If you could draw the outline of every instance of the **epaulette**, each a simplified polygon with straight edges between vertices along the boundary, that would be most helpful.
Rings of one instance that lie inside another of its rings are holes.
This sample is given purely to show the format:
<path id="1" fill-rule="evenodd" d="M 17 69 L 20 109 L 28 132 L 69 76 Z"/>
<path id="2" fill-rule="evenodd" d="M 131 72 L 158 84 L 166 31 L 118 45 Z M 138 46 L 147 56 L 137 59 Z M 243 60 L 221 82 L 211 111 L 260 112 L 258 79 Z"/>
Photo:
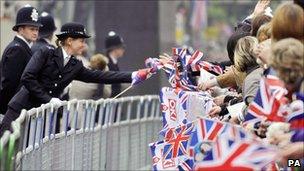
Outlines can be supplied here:
<path id="1" fill-rule="evenodd" d="M 15 43 L 14 46 L 22 46 L 18 43 Z"/>
<path id="2" fill-rule="evenodd" d="M 49 49 L 56 49 L 54 47 L 47 45 L 46 47 Z"/>

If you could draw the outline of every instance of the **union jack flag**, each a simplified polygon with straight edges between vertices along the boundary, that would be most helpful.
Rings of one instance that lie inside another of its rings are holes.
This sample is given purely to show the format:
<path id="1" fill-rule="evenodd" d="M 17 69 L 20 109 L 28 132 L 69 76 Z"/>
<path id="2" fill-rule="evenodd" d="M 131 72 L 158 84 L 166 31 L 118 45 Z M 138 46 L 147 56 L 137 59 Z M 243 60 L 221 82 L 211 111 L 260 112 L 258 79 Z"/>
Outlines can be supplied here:
<path id="1" fill-rule="evenodd" d="M 188 49 L 186 48 L 173 48 L 173 56 L 175 61 L 176 67 L 176 75 L 175 75 L 177 82 L 177 87 L 178 87 L 184 90 L 197 90 L 197 86 L 194 86 L 190 79 L 189 79 L 188 75 L 189 61 L 192 55 Z M 177 54 L 174 53 L 178 52 L 177 53 Z M 179 66 L 180 65 L 182 66 Z"/>
<path id="2" fill-rule="evenodd" d="M 179 160 L 178 158 L 170 159 L 165 159 L 163 156 L 164 147 L 165 143 L 164 141 L 157 141 L 159 142 L 151 143 L 149 145 L 152 156 L 152 166 L 154 171 L 159 170 L 176 170 L 177 165 L 178 167 Z"/>
<path id="3" fill-rule="evenodd" d="M 203 52 L 201 52 L 197 50 L 197 51 L 194 52 L 191 57 L 188 61 L 188 65 L 191 67 L 192 71 L 201 71 L 199 70 L 203 69 L 213 74 L 218 75 L 223 74 L 224 71 L 223 70 L 219 65 L 215 65 L 209 62 L 205 61 L 202 60 L 204 55 Z"/>
<path id="4" fill-rule="evenodd" d="M 193 170 L 193 168 L 194 162 L 186 156 L 179 156 L 175 158 L 169 159 L 165 159 L 163 155 L 164 147 L 166 143 L 167 142 L 161 141 L 154 143 L 150 143 L 149 146 L 151 151 L 152 157 L 152 163 L 153 163 L 152 167 L 154 171 L 159 170 Z"/>
<path id="5" fill-rule="evenodd" d="M 232 140 L 226 136 L 220 136 L 214 142 L 211 149 L 205 153 L 205 155 L 202 161 L 195 164 L 195 170 L 260 170 L 275 160 L 275 156 L 277 155 L 277 150 L 271 147 L 264 145 L 260 142 L 254 140 L 248 139 Z"/>
<path id="6" fill-rule="evenodd" d="M 174 128 L 178 126 L 183 125 L 196 120 L 198 116 L 203 116 L 207 114 L 211 108 L 213 103 L 211 96 L 203 92 L 197 92 L 185 91 L 178 89 L 174 89 L 166 87 L 161 89 L 160 96 L 161 108 L 162 114 L 163 128 L 160 132 L 161 137 L 165 135 L 169 128 Z M 200 106 L 199 108 L 196 106 Z"/>
<path id="7" fill-rule="evenodd" d="M 205 118 L 201 118 L 197 120 L 197 122 L 196 127 L 192 133 L 189 145 L 189 154 L 192 158 L 194 155 L 194 148 L 197 144 L 197 143 L 205 141 L 214 141 L 217 137 L 220 133 L 221 134 L 225 127 L 225 126 L 223 123 L 213 120 Z"/>
<path id="8" fill-rule="evenodd" d="M 181 160 L 178 166 L 178 170 L 187 171 L 192 171 L 193 169 L 194 163 L 193 159 L 184 159 L 186 160 Z"/>
<path id="9" fill-rule="evenodd" d="M 166 140 L 166 144 L 167 143 L 164 147 L 164 158 L 166 159 L 175 158 L 179 156 L 181 156 L 188 155 L 187 150 L 187 145 L 190 138 L 190 136 L 194 127 L 193 123 L 188 123 L 190 124 L 182 125 L 174 129 L 173 127 L 170 132 L 171 132 L 172 135 L 170 135 L 171 138 Z"/>
<path id="10" fill-rule="evenodd" d="M 260 87 L 254 99 L 250 104 L 248 108 L 248 112 L 245 118 L 244 124 L 253 123 L 260 122 L 258 121 L 264 120 L 282 122 L 285 120 L 284 116 L 287 113 L 283 111 L 283 106 L 287 104 L 287 99 L 283 95 L 287 94 L 287 90 L 284 88 L 284 84 L 277 77 L 270 75 L 265 78 L 262 78 L 260 82 Z"/>
<path id="11" fill-rule="evenodd" d="M 189 158 L 187 152 L 187 146 L 189 138 L 193 128 L 194 127 L 192 123 L 188 123 L 190 124 L 183 125 L 176 128 L 171 128 L 167 133 L 168 138 L 158 142 L 149 144 L 152 156 L 153 165 L 153 169 L 156 170 L 176 170 L 179 168 L 183 168 L 187 170 L 190 168 L 193 168 L 193 163 Z"/>
<path id="12" fill-rule="evenodd" d="M 246 132 L 240 127 L 229 123 L 219 121 L 206 118 L 201 118 L 197 120 L 196 128 L 193 131 L 189 145 L 189 148 L 188 148 L 190 156 L 194 157 L 194 149 L 197 144 L 201 142 L 210 141 L 215 141 L 219 136 L 224 135 L 233 140 L 237 140 L 245 138 L 253 138 L 253 136 Z"/>
<path id="13" fill-rule="evenodd" d="M 226 126 L 225 127 L 222 133 L 224 135 L 233 140 L 238 140 L 246 138 L 249 139 L 249 138 L 253 139 L 254 137 L 254 135 L 250 133 L 245 131 L 241 126 L 228 123 L 225 123 Z"/>
<path id="14" fill-rule="evenodd" d="M 172 55 L 173 55 L 170 60 L 166 63 L 162 63 L 159 59 L 155 58 L 150 58 L 146 59 L 145 63 L 147 67 L 152 68 L 153 72 L 154 71 L 162 69 L 164 70 L 168 78 L 168 80 L 170 84 L 173 88 L 179 88 L 183 90 L 193 91 L 197 90 L 197 86 L 193 85 L 191 81 L 188 76 L 188 71 L 191 67 L 192 71 L 199 71 L 200 69 L 204 69 L 208 71 L 217 75 L 222 74 L 223 72 L 222 68 L 220 66 L 211 64 L 211 63 L 204 61 L 202 61 L 203 57 L 203 53 L 199 51 L 195 51 L 192 55 L 190 52 L 187 48 L 172 48 Z"/>
<path id="15" fill-rule="evenodd" d="M 176 127 L 182 124 L 186 124 L 187 122 L 187 117 L 184 110 L 182 110 L 179 101 L 180 103 L 180 100 L 178 96 L 178 93 L 182 90 L 178 90 L 167 87 L 165 87 L 161 89 L 160 94 L 160 98 L 162 115 L 163 129 L 172 128 Z"/>

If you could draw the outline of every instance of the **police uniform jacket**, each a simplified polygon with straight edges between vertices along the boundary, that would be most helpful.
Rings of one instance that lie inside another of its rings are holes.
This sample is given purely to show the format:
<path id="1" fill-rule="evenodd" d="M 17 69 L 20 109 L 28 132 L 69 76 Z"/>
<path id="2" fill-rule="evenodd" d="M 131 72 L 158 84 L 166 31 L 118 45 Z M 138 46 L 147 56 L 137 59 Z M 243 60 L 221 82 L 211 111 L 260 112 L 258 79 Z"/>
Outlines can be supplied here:
<path id="1" fill-rule="evenodd" d="M 5 113 L 7 108 L 7 104 L 18 90 L 21 76 L 24 70 L 32 55 L 32 53 L 30 47 L 23 40 L 16 36 L 12 42 L 8 45 L 4 51 L 2 58 L 1 65 L 1 72 L 0 93 L 0 113 Z"/>
<path id="2" fill-rule="evenodd" d="M 81 61 L 72 56 L 68 62 L 64 67 L 63 62 L 63 55 L 61 47 L 55 49 L 48 47 L 44 47 L 36 52 L 32 57 L 24 71 L 22 76 L 21 81 L 23 85 L 21 89 L 13 98 L 9 103 L 9 107 L 13 109 L 18 112 L 23 108 L 28 109 L 39 106 L 50 101 L 52 97 L 58 98 L 63 91 L 66 86 L 73 80 L 79 80 L 84 82 L 103 83 L 107 84 L 118 83 L 129 83 L 133 80 L 131 77 L 132 73 L 120 72 L 110 72 L 112 71 L 105 72 L 98 70 L 91 70 L 84 67 Z"/>
<path id="3" fill-rule="evenodd" d="M 33 45 L 31 48 L 33 54 L 43 47 L 48 46 L 53 47 L 51 48 L 55 48 L 56 47 L 50 44 L 43 38 L 39 38 Z"/>
<path id="4" fill-rule="evenodd" d="M 121 92 L 121 84 L 112 84 L 111 89 L 111 97 L 114 97 Z M 117 63 L 116 65 L 110 57 L 108 57 L 109 61 L 108 66 L 110 71 L 119 71 L 119 67 Z"/>

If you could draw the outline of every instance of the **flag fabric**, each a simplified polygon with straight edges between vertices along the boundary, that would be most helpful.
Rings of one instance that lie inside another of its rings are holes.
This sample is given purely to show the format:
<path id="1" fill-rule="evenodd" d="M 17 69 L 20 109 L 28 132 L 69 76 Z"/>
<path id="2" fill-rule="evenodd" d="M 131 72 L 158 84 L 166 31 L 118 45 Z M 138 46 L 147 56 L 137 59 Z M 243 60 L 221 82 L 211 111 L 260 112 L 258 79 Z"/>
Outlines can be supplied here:
<path id="1" fill-rule="evenodd" d="M 176 128 L 171 128 L 167 133 L 167 138 L 161 141 L 154 143 L 149 144 L 150 150 L 151 150 L 153 165 L 153 170 L 178 170 L 178 168 L 182 168 L 186 170 L 190 170 L 193 166 L 193 162 L 189 159 L 187 152 L 187 150 L 188 142 L 194 126 L 193 123 L 188 123 L 190 124 L 183 125 Z"/>
<path id="2" fill-rule="evenodd" d="M 205 153 L 203 160 L 195 164 L 195 170 L 236 170 L 234 171 L 241 170 L 260 170 L 274 161 L 277 154 L 276 149 L 272 148 L 274 147 L 267 146 L 257 141 L 249 139 L 232 140 L 226 136 L 219 136 L 212 145 L 211 149 Z"/>
<path id="3" fill-rule="evenodd" d="M 164 141 L 160 141 L 155 143 L 150 143 L 149 145 L 152 156 L 152 166 L 154 171 L 159 170 L 176 170 L 177 165 L 178 167 L 179 160 L 178 158 L 170 159 L 165 159 L 163 156 L 163 152 L 165 143 Z"/>
<path id="4" fill-rule="evenodd" d="M 209 72 L 215 75 L 220 75 L 224 73 L 223 68 L 222 70 L 221 66 L 213 64 L 209 62 L 205 61 L 201 61 L 197 64 L 196 68 L 200 68 L 204 69 Z"/>
<path id="5" fill-rule="evenodd" d="M 161 89 L 160 95 L 160 99 L 162 115 L 163 129 L 160 133 L 162 136 L 166 132 L 168 128 L 174 128 L 178 126 L 186 124 L 195 120 L 199 116 L 203 116 L 207 114 L 211 110 L 213 103 L 212 97 L 208 94 L 204 92 L 195 92 L 179 90 L 167 87 Z"/>
<path id="6" fill-rule="evenodd" d="M 181 109 L 178 96 L 178 90 L 173 89 L 168 87 L 165 87 L 161 89 L 160 95 L 160 99 L 162 115 L 163 129 L 172 128 L 176 127 L 182 124 L 186 124 L 187 122 L 187 117 L 183 110 L 181 110 Z"/>
<path id="7" fill-rule="evenodd" d="M 154 171 L 161 170 L 193 170 L 193 165 L 194 165 L 193 161 L 186 156 L 179 156 L 175 158 L 165 159 L 164 152 L 164 148 L 167 143 L 163 141 L 161 141 L 154 143 L 150 143 L 149 145 L 152 156 L 152 168 Z"/>
<path id="8" fill-rule="evenodd" d="M 176 66 L 176 72 L 175 76 L 177 81 L 176 82 L 176 87 L 180 88 L 184 90 L 188 90 L 193 91 L 197 90 L 197 86 L 194 85 L 188 76 L 188 65 L 192 54 L 190 52 L 187 48 L 172 48 L 173 58 L 175 62 Z"/>
<path id="9" fill-rule="evenodd" d="M 156 71 L 161 69 L 165 71 L 167 77 L 170 84 L 173 88 L 179 88 L 183 90 L 193 91 L 197 91 L 197 85 L 196 87 L 188 76 L 188 72 L 191 68 L 193 72 L 194 71 L 200 71 L 201 68 L 216 75 L 219 75 L 223 73 L 223 71 L 221 67 L 208 62 L 202 60 L 203 58 L 203 53 L 197 50 L 192 55 L 187 48 L 181 48 L 173 47 L 172 50 L 172 57 L 166 63 L 162 63 L 159 59 L 155 58 L 146 58 L 145 63 L 146 67 L 152 68 L 151 71 Z"/>
<path id="10" fill-rule="evenodd" d="M 200 51 L 196 50 L 191 56 L 189 60 L 188 61 L 187 65 L 191 67 L 192 71 L 198 71 L 200 70 L 199 66 L 199 62 L 201 62 L 204 56 L 204 53 Z"/>
<path id="11" fill-rule="evenodd" d="M 203 52 L 201 52 L 197 50 L 197 51 L 194 52 L 188 61 L 188 65 L 191 67 L 192 71 L 201 71 L 199 70 L 203 69 L 207 71 L 213 73 L 211 74 L 219 75 L 224 73 L 223 68 L 222 70 L 221 66 L 213 64 L 209 62 L 205 61 L 202 60 L 204 55 Z"/>
<path id="12" fill-rule="evenodd" d="M 170 133 L 165 140 L 166 143 L 164 147 L 164 158 L 167 159 L 175 158 L 179 156 L 183 156 L 188 155 L 187 150 L 188 142 L 190 138 L 194 125 L 193 123 L 187 123 L 189 124 L 178 126 L 180 127 L 170 129 Z"/>
<path id="13" fill-rule="evenodd" d="M 201 118 L 199 119 L 198 119 L 196 128 L 195 132 L 192 137 L 191 140 L 192 143 L 201 142 L 208 140 L 210 141 L 214 141 L 217 137 L 220 133 L 221 134 L 225 127 L 225 124 L 222 122 L 217 121 L 205 118 Z"/>
<path id="14" fill-rule="evenodd" d="M 180 163 L 178 165 L 178 170 L 187 171 L 192 171 L 193 169 L 194 163 L 193 159 L 188 159 L 184 160 L 180 160 Z"/>
<path id="15" fill-rule="evenodd" d="M 194 157 L 194 149 L 197 145 L 198 144 L 202 142 L 211 142 L 215 141 L 218 137 L 219 136 L 224 134 L 226 136 L 233 140 L 237 140 L 245 138 L 254 138 L 250 134 L 245 132 L 240 126 L 233 125 L 229 123 L 219 121 L 207 118 L 201 117 L 203 118 L 198 119 L 195 128 L 192 133 L 189 145 L 189 148 L 188 148 L 190 156 Z"/>
<path id="16" fill-rule="evenodd" d="M 262 78 L 260 82 L 260 87 L 253 101 L 249 104 L 248 108 L 248 112 L 246 116 L 245 115 L 244 125 L 248 124 L 249 123 L 255 123 L 263 120 L 281 122 L 285 121 L 284 116 L 287 113 L 283 110 L 285 105 L 288 103 L 284 95 L 287 94 L 287 90 L 284 88 L 284 84 L 277 77 L 270 75 L 265 78 Z"/>

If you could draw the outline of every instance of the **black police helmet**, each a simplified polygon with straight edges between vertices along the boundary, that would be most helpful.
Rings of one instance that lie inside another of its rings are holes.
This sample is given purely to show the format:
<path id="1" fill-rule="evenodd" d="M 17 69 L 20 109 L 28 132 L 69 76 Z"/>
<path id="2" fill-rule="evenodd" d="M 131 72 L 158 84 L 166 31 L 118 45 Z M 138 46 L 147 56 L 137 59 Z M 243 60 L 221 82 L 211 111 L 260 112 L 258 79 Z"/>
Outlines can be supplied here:
<path id="1" fill-rule="evenodd" d="M 51 34 L 57 29 L 55 25 L 54 19 L 51 15 L 46 12 L 44 12 L 39 16 L 39 20 L 40 20 L 42 25 L 43 25 L 39 30 L 39 37 L 47 37 Z"/>
<path id="2" fill-rule="evenodd" d="M 40 27 L 43 25 L 40 22 L 38 15 L 39 17 L 39 15 L 36 9 L 35 8 L 28 5 L 25 6 L 19 10 L 18 11 L 16 19 L 16 23 L 14 27 L 12 28 L 14 31 L 18 31 L 18 27 L 21 26 L 27 25 L 32 26 Z"/>
<path id="3" fill-rule="evenodd" d="M 85 27 L 82 24 L 74 22 L 64 24 L 61 28 L 61 32 L 58 34 L 55 35 L 60 39 L 67 37 L 80 38 L 88 38 L 92 36 L 88 35 L 87 35 Z"/>
<path id="4" fill-rule="evenodd" d="M 113 31 L 110 31 L 107 36 L 105 40 L 105 47 L 107 50 L 111 50 L 112 49 L 121 47 L 125 48 L 124 40 L 121 38 L 123 37 L 121 37 Z"/>

